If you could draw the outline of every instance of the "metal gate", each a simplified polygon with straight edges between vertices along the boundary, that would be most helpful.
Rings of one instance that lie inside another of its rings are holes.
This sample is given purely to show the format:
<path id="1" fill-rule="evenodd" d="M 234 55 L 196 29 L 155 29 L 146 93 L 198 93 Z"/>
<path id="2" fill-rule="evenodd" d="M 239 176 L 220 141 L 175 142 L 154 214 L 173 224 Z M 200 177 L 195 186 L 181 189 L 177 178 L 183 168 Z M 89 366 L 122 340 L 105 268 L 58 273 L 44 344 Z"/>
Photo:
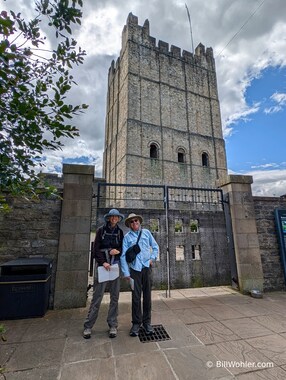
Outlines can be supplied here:
<path id="1" fill-rule="evenodd" d="M 93 231 L 103 223 L 103 216 L 112 208 L 116 208 L 127 217 L 129 213 L 134 212 L 143 216 L 143 228 L 149 228 L 159 245 L 160 249 L 159 259 L 155 266 L 153 274 L 153 286 L 157 289 L 165 289 L 169 295 L 171 289 L 207 286 L 229 285 L 236 269 L 232 243 L 231 228 L 227 214 L 226 202 L 223 198 L 222 189 L 194 188 L 154 185 L 122 184 L 106 183 L 102 182 L 95 185 L 93 210 L 92 229 Z M 125 225 L 121 223 L 122 231 L 127 232 Z"/>

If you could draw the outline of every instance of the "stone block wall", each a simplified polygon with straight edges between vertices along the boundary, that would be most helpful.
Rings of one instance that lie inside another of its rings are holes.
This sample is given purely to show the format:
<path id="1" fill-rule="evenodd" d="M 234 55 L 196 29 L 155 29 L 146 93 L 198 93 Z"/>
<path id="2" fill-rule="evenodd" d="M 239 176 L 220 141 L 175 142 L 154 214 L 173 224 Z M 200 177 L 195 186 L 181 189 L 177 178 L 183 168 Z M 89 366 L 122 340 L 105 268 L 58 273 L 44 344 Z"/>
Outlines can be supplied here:
<path id="1" fill-rule="evenodd" d="M 84 306 L 86 299 L 86 290 L 88 274 L 89 233 L 102 223 L 102 217 L 109 209 L 97 208 L 97 183 L 106 181 L 97 177 L 92 183 L 93 171 L 92 167 L 83 167 L 87 171 L 83 174 L 81 167 L 67 165 L 65 184 L 68 191 L 65 202 L 58 198 L 41 198 L 37 202 L 14 198 L 8 200 L 13 209 L 10 213 L 0 215 L 0 264 L 21 257 L 32 257 L 39 256 L 53 259 L 53 269 L 51 285 L 50 307 L 54 307 L 55 289 L 55 279 L 58 278 L 58 298 L 56 307 L 71 307 Z M 154 269 L 154 288 L 167 289 L 167 260 L 169 255 L 170 269 L 170 283 L 172 288 L 222 285 L 231 283 L 229 251 L 225 218 L 222 210 L 216 209 L 207 211 L 174 210 L 168 210 L 168 242 L 167 240 L 166 213 L 162 206 L 150 207 L 150 199 L 148 200 L 149 207 L 139 208 L 127 209 L 119 209 L 125 215 L 135 211 L 143 216 L 145 227 L 151 229 L 154 220 L 158 222 L 159 230 L 152 232 L 160 247 L 160 257 Z M 281 262 L 274 216 L 275 208 L 286 209 L 286 197 L 251 197 L 250 184 L 247 177 L 241 185 L 242 178 L 231 176 L 232 187 L 227 191 L 231 200 L 235 205 L 232 222 L 236 237 L 235 243 L 240 256 L 239 265 L 244 276 L 248 263 L 252 267 L 257 261 L 257 253 L 261 262 L 263 291 L 285 290 L 285 283 Z M 61 194 L 63 187 L 63 179 L 52 176 L 49 180 L 58 186 Z M 198 232 L 191 232 L 190 226 L 193 220 L 198 220 Z M 256 225 L 257 238 L 250 228 L 250 220 Z M 102 187 L 101 192 L 103 200 L 111 195 Z M 178 220 L 182 222 L 182 231 L 175 231 Z M 156 199 L 160 198 L 159 193 L 163 190 L 157 189 L 154 195 Z M 93 195 L 92 214 L 91 213 L 91 199 Z M 128 231 L 123 223 L 123 231 Z M 86 192 L 82 191 L 82 184 Z"/>
<path id="2" fill-rule="evenodd" d="M 60 223 L 62 202 L 60 198 L 50 198 L 40 197 L 39 201 L 26 200 L 22 198 L 12 198 L 8 196 L 8 202 L 11 207 L 11 212 L 4 214 L 0 214 L 0 264 L 22 257 L 28 258 L 31 257 L 45 257 L 53 260 L 53 264 L 51 286 L 51 290 L 49 303 L 50 307 L 53 305 L 54 300 L 55 278 L 57 266 L 57 259 L 60 231 Z M 62 178 L 54 177 L 49 176 L 49 181 L 59 187 L 59 196 L 62 192 Z"/>
<path id="3" fill-rule="evenodd" d="M 130 212 L 135 212 L 143 217 L 143 227 L 152 230 L 152 225 L 156 220 L 158 223 L 158 231 L 152 232 L 155 239 L 159 245 L 160 249 L 159 259 L 156 264 L 153 270 L 153 287 L 156 289 L 167 289 L 168 285 L 168 257 L 169 255 L 170 273 L 170 288 L 182 288 L 208 286 L 227 285 L 231 285 L 230 262 L 228 251 L 228 245 L 226 235 L 226 227 L 223 212 L 212 212 L 198 211 L 194 212 L 173 210 L 168 213 L 168 233 L 167 235 L 166 214 L 165 210 L 137 209 L 131 209 L 121 208 L 120 212 L 127 216 Z M 103 224 L 103 216 L 107 213 L 109 209 L 97 209 L 96 220 L 92 221 L 95 228 Z M 198 231 L 191 234 L 191 220 L 198 220 Z M 176 232 L 175 225 L 178 218 L 182 223 L 182 232 Z M 192 251 L 192 246 L 198 249 L 198 254 L 195 258 Z M 128 231 L 123 222 L 120 225 L 124 232 Z M 178 249 L 182 249 L 182 255 L 178 256 Z"/>
<path id="4" fill-rule="evenodd" d="M 279 245 L 274 216 L 274 212 L 275 208 L 286 209 L 286 197 L 254 197 L 255 216 L 256 220 L 259 243 L 264 277 L 264 290 L 269 291 L 285 289 L 286 288 L 280 256 Z"/>

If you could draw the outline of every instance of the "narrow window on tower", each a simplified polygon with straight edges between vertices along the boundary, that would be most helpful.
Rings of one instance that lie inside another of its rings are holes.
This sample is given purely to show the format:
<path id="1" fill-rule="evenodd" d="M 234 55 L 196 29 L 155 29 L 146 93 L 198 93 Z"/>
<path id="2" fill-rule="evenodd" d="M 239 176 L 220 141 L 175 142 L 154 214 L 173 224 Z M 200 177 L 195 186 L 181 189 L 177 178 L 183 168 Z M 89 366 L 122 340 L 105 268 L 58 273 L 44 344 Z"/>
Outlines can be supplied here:
<path id="1" fill-rule="evenodd" d="M 153 143 L 150 146 L 150 158 L 154 158 L 157 159 L 159 158 L 159 154 L 157 145 Z"/>
<path id="2" fill-rule="evenodd" d="M 202 166 L 205 167 L 209 167 L 209 158 L 207 153 L 205 152 L 203 153 L 202 154 Z"/>
<path id="3" fill-rule="evenodd" d="M 180 148 L 178 150 L 178 161 L 179 163 L 183 163 L 187 162 L 185 160 L 185 153 L 184 149 Z"/>

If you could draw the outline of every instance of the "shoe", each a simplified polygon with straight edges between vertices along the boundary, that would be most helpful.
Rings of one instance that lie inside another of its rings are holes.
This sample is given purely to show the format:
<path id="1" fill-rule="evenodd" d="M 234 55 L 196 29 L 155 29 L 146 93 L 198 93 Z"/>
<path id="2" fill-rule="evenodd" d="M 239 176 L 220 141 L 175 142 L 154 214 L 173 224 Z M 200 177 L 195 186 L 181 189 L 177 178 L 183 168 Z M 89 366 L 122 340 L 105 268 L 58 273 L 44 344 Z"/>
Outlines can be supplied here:
<path id="1" fill-rule="evenodd" d="M 83 332 L 83 336 L 85 339 L 89 339 L 91 336 L 91 329 L 89 328 L 85 328 Z"/>
<path id="2" fill-rule="evenodd" d="M 115 327 L 111 327 L 109 330 L 109 337 L 111 338 L 115 338 L 117 335 L 117 328 Z"/>
<path id="3" fill-rule="evenodd" d="M 133 337 L 135 337 L 139 335 L 140 324 L 138 324 L 134 323 L 132 326 L 132 328 L 130 330 L 129 335 Z"/>
<path id="4" fill-rule="evenodd" d="M 145 323 L 147 324 L 143 324 L 143 327 L 145 331 L 146 335 L 150 335 L 154 334 L 154 330 L 151 324 Z"/>

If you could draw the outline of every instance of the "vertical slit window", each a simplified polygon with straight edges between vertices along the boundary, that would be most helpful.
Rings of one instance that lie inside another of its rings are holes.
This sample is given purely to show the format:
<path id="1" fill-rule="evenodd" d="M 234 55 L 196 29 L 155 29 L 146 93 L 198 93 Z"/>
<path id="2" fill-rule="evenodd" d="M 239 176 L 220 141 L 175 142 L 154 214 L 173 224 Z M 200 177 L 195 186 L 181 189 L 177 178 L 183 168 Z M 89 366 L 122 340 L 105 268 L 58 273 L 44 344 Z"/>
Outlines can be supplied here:
<path id="1" fill-rule="evenodd" d="M 203 154 L 202 152 L 202 166 L 205 167 L 209 167 L 209 159 L 208 154 L 204 152 Z"/>
<path id="2" fill-rule="evenodd" d="M 179 150 L 178 148 L 178 162 L 181 163 L 185 163 L 185 152 L 184 150 L 180 148 Z"/>
<path id="3" fill-rule="evenodd" d="M 150 147 L 150 158 L 153 158 L 158 159 L 159 157 L 158 147 L 154 144 L 151 144 Z"/>

